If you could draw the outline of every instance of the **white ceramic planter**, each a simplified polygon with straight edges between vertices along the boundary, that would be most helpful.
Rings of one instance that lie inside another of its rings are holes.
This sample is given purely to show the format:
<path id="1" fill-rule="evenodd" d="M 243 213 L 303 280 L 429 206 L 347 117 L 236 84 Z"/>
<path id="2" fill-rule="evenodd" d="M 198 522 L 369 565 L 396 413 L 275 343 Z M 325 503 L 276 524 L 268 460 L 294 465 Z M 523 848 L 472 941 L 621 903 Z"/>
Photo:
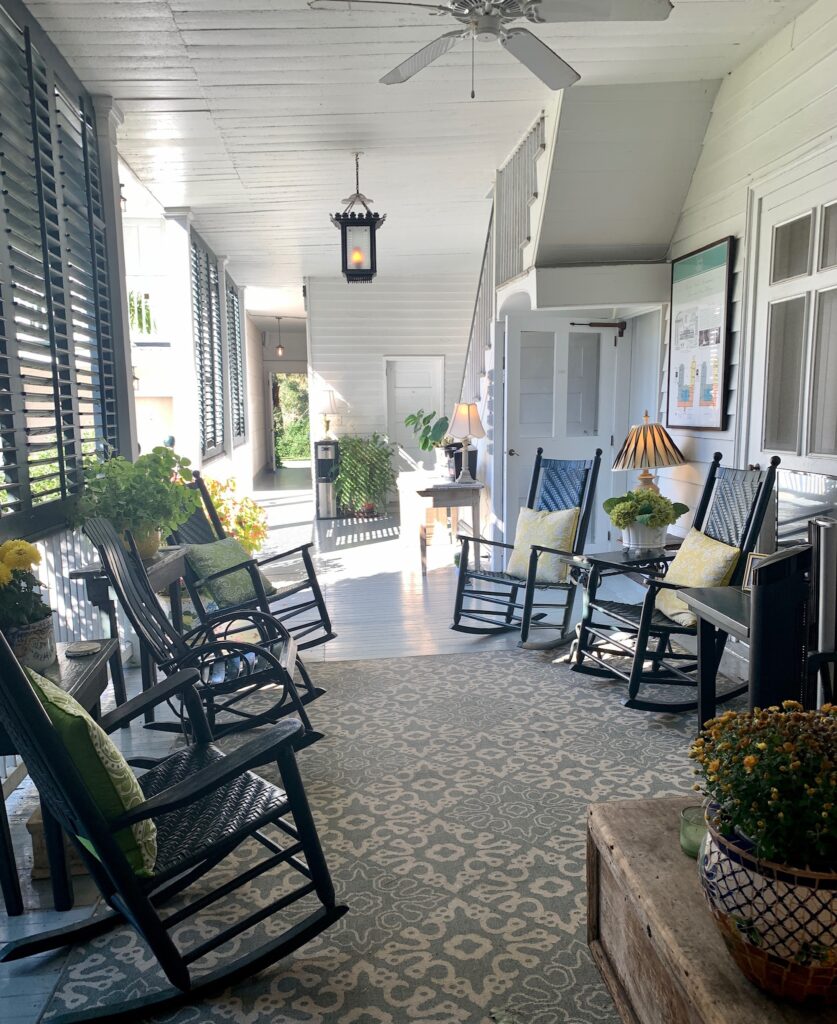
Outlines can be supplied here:
<path id="1" fill-rule="evenodd" d="M 652 527 L 641 524 L 635 523 L 625 528 L 623 535 L 623 543 L 626 548 L 646 549 L 656 549 L 664 547 L 667 530 L 667 526 L 659 527 Z"/>

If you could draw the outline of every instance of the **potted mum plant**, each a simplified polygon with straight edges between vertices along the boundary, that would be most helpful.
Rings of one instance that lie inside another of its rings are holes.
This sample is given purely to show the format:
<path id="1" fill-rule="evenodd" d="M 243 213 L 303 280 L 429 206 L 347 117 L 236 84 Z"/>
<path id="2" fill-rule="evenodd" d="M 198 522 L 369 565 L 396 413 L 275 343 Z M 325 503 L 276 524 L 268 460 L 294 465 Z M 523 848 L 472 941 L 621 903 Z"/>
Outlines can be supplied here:
<path id="1" fill-rule="evenodd" d="M 796 1001 L 819 1000 L 829 1004 L 837 998 L 837 706 L 827 705 L 816 711 L 805 711 L 799 703 L 788 700 L 780 706 L 743 712 L 728 711 L 709 722 L 690 750 L 703 782 L 695 786 L 708 796 L 707 833 L 699 859 L 700 879 L 716 923 L 735 962 L 752 982 L 774 995 Z"/>
<path id="2" fill-rule="evenodd" d="M 623 543 L 626 548 L 650 549 L 661 548 L 665 545 L 667 527 L 675 523 L 680 516 L 689 511 L 688 505 L 673 501 L 650 489 L 638 489 L 621 496 L 609 498 L 603 503 L 603 507 L 613 524 L 622 531 Z"/>
<path id="3" fill-rule="evenodd" d="M 118 455 L 103 461 L 91 460 L 86 463 L 84 483 L 76 505 L 75 518 L 78 525 L 97 515 L 108 519 L 119 533 L 132 532 L 141 556 L 146 559 L 153 557 L 160 545 L 161 537 L 167 536 L 200 507 L 199 493 L 183 485 L 190 476 L 190 460 L 177 455 L 167 447 L 157 447 L 132 462 Z"/>
<path id="4" fill-rule="evenodd" d="M 56 661 L 56 650 L 51 609 L 41 597 L 41 583 L 34 574 L 33 567 L 40 563 L 42 557 L 35 546 L 21 539 L 13 539 L 0 544 L 0 628 L 21 664 L 42 672 Z"/>

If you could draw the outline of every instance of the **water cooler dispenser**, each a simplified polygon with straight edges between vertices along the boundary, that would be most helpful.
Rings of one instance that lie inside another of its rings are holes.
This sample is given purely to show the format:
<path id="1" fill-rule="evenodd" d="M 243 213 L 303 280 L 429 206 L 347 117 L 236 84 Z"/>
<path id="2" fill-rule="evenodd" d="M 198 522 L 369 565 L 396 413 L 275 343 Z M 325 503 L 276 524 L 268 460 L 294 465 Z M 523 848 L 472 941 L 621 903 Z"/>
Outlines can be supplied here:
<path id="1" fill-rule="evenodd" d="M 315 442 L 315 473 L 317 518 L 323 520 L 337 518 L 336 481 L 339 462 L 339 446 L 337 441 L 324 440 Z"/>

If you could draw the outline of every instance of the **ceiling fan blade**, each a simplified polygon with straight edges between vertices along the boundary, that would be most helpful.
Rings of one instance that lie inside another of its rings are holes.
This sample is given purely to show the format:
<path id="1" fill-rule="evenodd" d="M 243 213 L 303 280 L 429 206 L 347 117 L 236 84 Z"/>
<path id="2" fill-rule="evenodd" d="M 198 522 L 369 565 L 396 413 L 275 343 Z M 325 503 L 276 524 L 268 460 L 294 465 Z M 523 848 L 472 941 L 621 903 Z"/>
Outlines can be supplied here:
<path id="1" fill-rule="evenodd" d="M 535 35 L 524 29 L 511 29 L 499 43 L 551 89 L 557 91 L 568 87 L 578 81 L 581 76 Z"/>
<path id="2" fill-rule="evenodd" d="M 398 0 L 308 0 L 308 7 L 313 10 L 353 12 L 370 12 L 377 13 L 377 8 L 384 6 L 392 8 L 416 8 L 424 10 L 431 14 L 443 14 L 450 13 L 448 8 L 443 6 L 409 2 L 398 2 Z"/>
<path id="3" fill-rule="evenodd" d="M 537 0 L 528 8 L 526 16 L 528 20 L 538 23 L 561 22 L 631 21 L 662 21 L 668 18 L 673 8 L 671 0 Z"/>
<path id="4" fill-rule="evenodd" d="M 462 30 L 457 30 L 441 36 L 415 53 L 402 63 L 381 78 L 380 82 L 387 85 L 403 83 L 454 47 L 462 37 Z"/>

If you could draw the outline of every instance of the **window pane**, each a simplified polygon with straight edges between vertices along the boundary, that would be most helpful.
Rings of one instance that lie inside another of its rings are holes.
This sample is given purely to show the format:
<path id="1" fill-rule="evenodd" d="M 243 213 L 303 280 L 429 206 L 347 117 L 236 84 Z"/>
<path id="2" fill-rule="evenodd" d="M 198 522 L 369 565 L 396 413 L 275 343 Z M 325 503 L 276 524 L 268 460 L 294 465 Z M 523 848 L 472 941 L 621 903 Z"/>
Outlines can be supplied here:
<path id="1" fill-rule="evenodd" d="M 596 435 L 597 431 L 599 396 L 599 374 L 601 335 L 583 332 L 570 332 L 569 340 L 566 422 L 566 436 Z"/>
<path id="2" fill-rule="evenodd" d="M 769 318 L 764 435 L 764 448 L 768 450 L 798 451 L 800 392 L 804 358 L 805 297 L 799 297 L 771 305 Z"/>
<path id="3" fill-rule="evenodd" d="M 772 269 L 771 278 L 772 283 L 809 273 L 809 259 L 812 218 L 810 213 L 805 216 L 776 228 L 774 232 Z"/>
<path id="4" fill-rule="evenodd" d="M 822 220 L 822 234 L 821 269 L 837 266 L 837 202 L 823 209 Z"/>
<path id="5" fill-rule="evenodd" d="M 837 455 L 837 370 L 837 288 L 818 294 L 814 344 L 814 365 L 813 402 L 810 449 L 814 454 Z"/>

